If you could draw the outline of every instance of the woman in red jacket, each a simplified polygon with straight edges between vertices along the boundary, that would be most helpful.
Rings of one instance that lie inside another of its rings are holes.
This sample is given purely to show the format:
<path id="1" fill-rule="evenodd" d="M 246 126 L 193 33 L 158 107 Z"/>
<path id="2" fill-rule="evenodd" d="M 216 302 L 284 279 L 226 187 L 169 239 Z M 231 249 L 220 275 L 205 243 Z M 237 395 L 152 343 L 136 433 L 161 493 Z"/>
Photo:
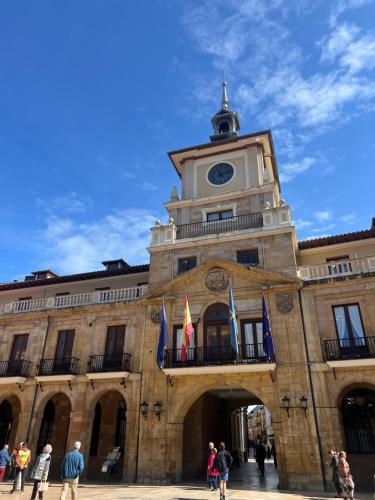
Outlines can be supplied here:
<path id="1" fill-rule="evenodd" d="M 210 453 L 208 459 L 208 468 L 207 466 L 208 481 L 211 488 L 211 491 L 215 491 L 217 488 L 217 484 L 218 470 L 214 468 L 213 464 L 217 453 L 217 449 L 213 448 Z"/>

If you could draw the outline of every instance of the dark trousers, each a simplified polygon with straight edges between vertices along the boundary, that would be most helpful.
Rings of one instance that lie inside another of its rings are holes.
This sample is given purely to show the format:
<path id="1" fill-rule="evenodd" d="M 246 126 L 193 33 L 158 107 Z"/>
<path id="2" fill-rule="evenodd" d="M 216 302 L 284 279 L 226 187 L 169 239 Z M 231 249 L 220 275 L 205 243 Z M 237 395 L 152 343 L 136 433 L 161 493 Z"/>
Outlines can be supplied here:
<path id="1" fill-rule="evenodd" d="M 208 483 L 210 488 L 218 489 L 217 488 L 217 478 L 216 476 L 208 475 Z"/>
<path id="2" fill-rule="evenodd" d="M 264 460 L 260 459 L 258 462 L 258 466 L 260 471 L 263 476 L 265 472 L 265 467 Z"/>
<path id="3" fill-rule="evenodd" d="M 15 478 L 12 491 L 15 491 L 16 489 L 19 474 L 21 474 L 21 490 L 23 493 L 24 489 L 24 485 L 25 479 L 27 472 L 27 468 L 21 469 L 18 467 L 16 467 L 16 471 Z"/>
<path id="4" fill-rule="evenodd" d="M 334 482 L 336 490 L 339 495 L 341 495 L 342 491 L 342 489 L 341 485 L 339 481 L 336 481 Z"/>
<path id="5" fill-rule="evenodd" d="M 39 494 L 39 499 L 42 499 L 43 497 L 43 492 L 41 491 L 38 492 L 38 487 L 40 482 L 42 481 L 38 480 L 34 480 L 33 488 L 31 496 L 31 499 L 34 500 L 36 499 L 37 493 Z"/>

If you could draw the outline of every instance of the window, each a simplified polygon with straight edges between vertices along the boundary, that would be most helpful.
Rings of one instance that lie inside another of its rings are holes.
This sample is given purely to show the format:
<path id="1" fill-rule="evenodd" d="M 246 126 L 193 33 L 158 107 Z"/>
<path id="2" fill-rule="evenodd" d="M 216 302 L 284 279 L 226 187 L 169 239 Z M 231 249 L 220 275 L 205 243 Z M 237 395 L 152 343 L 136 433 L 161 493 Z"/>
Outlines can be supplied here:
<path id="1" fill-rule="evenodd" d="M 124 347 L 125 333 L 126 325 L 117 325 L 115 326 L 109 326 L 107 329 L 107 335 L 106 342 L 104 359 L 103 364 L 106 369 L 121 369 L 122 365 L 123 353 Z"/>
<path id="2" fill-rule="evenodd" d="M 364 333 L 360 311 L 358 304 L 349 304 L 351 305 L 334 306 L 333 309 L 337 335 L 340 343 L 340 347 L 347 348 L 365 346 L 365 342 Z"/>
<path id="3" fill-rule="evenodd" d="M 173 338 L 173 347 L 175 351 L 174 361 L 181 361 L 182 337 L 183 325 L 174 325 Z M 188 349 L 187 358 L 188 361 L 194 360 L 196 354 L 195 349 L 196 343 L 197 325 L 193 323 L 193 331 L 194 329 L 193 335 L 190 340 L 190 348 Z"/>
<path id="4" fill-rule="evenodd" d="M 70 292 L 58 292 L 60 293 L 56 293 L 55 296 L 58 297 L 70 295 Z"/>
<path id="5" fill-rule="evenodd" d="M 73 346 L 75 331 L 73 330 L 61 330 L 58 334 L 58 338 L 57 342 L 55 355 L 55 359 L 62 359 L 71 358 Z"/>
<path id="6" fill-rule="evenodd" d="M 106 286 L 108 287 L 101 287 L 95 288 L 95 291 L 105 291 L 110 290 L 110 287 Z"/>
<path id="7" fill-rule="evenodd" d="M 20 297 L 19 296 L 18 301 L 25 301 L 32 300 L 32 296 L 26 296 L 24 297 Z"/>
<path id="8" fill-rule="evenodd" d="M 258 249 L 249 249 L 251 250 L 247 250 L 237 251 L 237 262 L 241 264 L 245 264 L 248 265 L 255 266 L 259 264 L 259 260 Z"/>
<path id="9" fill-rule="evenodd" d="M 23 361 L 25 360 L 26 352 L 29 336 L 28 334 L 24 334 L 20 335 L 15 335 L 13 338 L 13 342 L 9 361 L 7 369 L 7 374 L 17 374 L 22 371 Z"/>
<path id="10" fill-rule="evenodd" d="M 233 210 L 231 209 L 229 210 L 227 210 L 215 212 L 211 212 L 207 213 L 207 222 L 211 222 L 221 220 L 230 219 L 228 218 L 233 218 Z"/>
<path id="11" fill-rule="evenodd" d="M 244 348 L 244 356 L 247 358 L 252 358 L 265 357 L 266 355 L 263 348 L 263 324 L 261 319 L 256 319 L 252 320 L 241 320 L 241 329 L 242 341 Z"/>
<path id="12" fill-rule="evenodd" d="M 187 258 L 182 258 L 178 259 L 178 274 L 180 274 L 188 271 L 196 267 L 197 263 L 197 258 L 195 257 L 185 257 Z"/>

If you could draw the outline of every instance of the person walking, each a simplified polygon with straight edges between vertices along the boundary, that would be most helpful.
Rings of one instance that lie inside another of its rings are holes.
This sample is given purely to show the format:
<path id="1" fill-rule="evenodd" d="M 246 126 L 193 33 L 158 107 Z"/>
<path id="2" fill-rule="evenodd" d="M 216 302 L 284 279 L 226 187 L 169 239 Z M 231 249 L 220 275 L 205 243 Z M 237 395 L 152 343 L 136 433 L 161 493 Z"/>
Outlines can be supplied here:
<path id="1" fill-rule="evenodd" d="M 212 492 L 217 490 L 217 486 L 218 470 L 214 468 L 214 461 L 217 453 L 217 449 L 213 448 L 208 458 L 207 474 L 208 478 L 209 486 Z"/>
<path id="2" fill-rule="evenodd" d="M 21 489 L 21 494 L 25 493 L 24 492 L 24 484 L 28 466 L 31 460 L 31 452 L 28 448 L 27 442 L 22 442 L 16 456 L 16 472 L 15 479 L 13 483 L 13 487 L 10 493 L 13 494 L 17 489 L 18 481 L 20 477 L 21 483 L 20 487 Z"/>
<path id="3" fill-rule="evenodd" d="M 77 441 L 74 444 L 73 451 L 65 455 L 65 456 L 61 464 L 61 477 L 63 484 L 60 496 L 60 500 L 65 500 L 67 492 L 70 487 L 71 490 L 71 499 L 76 500 L 77 498 L 78 484 L 79 478 L 81 474 L 84 469 L 84 464 L 83 455 L 78 451 L 81 447 L 81 443 Z"/>
<path id="4" fill-rule="evenodd" d="M 38 492 L 39 499 L 43 499 L 43 491 L 44 493 L 43 485 L 47 480 L 50 466 L 51 462 L 51 457 L 52 447 L 49 443 L 43 448 L 43 452 L 38 456 L 34 465 L 31 472 L 30 476 L 34 481 L 34 483 L 31 498 L 30 500 L 35 500 Z"/>
<path id="5" fill-rule="evenodd" d="M 329 453 L 330 461 L 329 465 L 332 469 L 332 482 L 334 483 L 337 493 L 336 497 L 334 498 L 341 498 L 342 488 L 341 488 L 339 472 L 338 471 L 339 458 L 336 452 L 330 449 Z"/>
<path id="6" fill-rule="evenodd" d="M 264 464 L 266 456 L 266 451 L 264 446 L 261 440 L 259 439 L 257 440 L 256 453 L 256 461 L 258 465 L 258 467 L 262 475 L 263 477 L 265 473 L 265 466 Z"/>
<path id="7" fill-rule="evenodd" d="M 231 455 L 225 448 L 225 443 L 221 442 L 219 446 L 219 452 L 217 453 L 213 464 L 214 468 L 218 470 L 218 472 L 220 483 L 220 500 L 225 500 L 226 490 L 226 483 L 229 477 L 229 470 L 233 462 L 233 459 Z"/>
<path id="8" fill-rule="evenodd" d="M 349 465 L 346 459 L 346 454 L 344 451 L 340 451 L 338 461 L 338 471 L 342 492 L 343 498 L 347 500 L 354 500 L 354 489 L 355 485 L 351 474 Z"/>
<path id="9" fill-rule="evenodd" d="M 208 444 L 207 455 L 207 461 L 211 460 L 210 459 L 210 457 L 214 448 L 214 444 L 213 442 L 209 442 Z M 209 475 L 207 472 L 207 481 L 208 489 L 211 489 L 211 484 Z"/>
<path id="10" fill-rule="evenodd" d="M 10 462 L 10 457 L 8 451 L 8 446 L 6 443 L 3 448 L 0 452 L 0 482 L 2 482 L 7 464 L 11 463 Z"/>
<path id="11" fill-rule="evenodd" d="M 16 460 L 19 448 L 15 447 L 10 457 L 10 466 L 8 478 L 8 482 L 13 483 L 14 479 L 15 479 L 16 469 Z"/>

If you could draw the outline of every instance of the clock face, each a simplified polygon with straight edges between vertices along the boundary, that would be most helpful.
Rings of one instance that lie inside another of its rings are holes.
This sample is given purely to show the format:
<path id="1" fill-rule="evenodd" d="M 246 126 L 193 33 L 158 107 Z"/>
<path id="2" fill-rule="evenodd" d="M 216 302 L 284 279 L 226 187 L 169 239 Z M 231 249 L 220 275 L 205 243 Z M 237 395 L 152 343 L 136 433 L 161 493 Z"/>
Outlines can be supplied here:
<path id="1" fill-rule="evenodd" d="M 217 185 L 222 185 L 227 183 L 233 178 L 234 174 L 234 170 L 233 166 L 227 163 L 218 163 L 211 168 L 208 173 L 207 177 L 210 183 Z"/>

